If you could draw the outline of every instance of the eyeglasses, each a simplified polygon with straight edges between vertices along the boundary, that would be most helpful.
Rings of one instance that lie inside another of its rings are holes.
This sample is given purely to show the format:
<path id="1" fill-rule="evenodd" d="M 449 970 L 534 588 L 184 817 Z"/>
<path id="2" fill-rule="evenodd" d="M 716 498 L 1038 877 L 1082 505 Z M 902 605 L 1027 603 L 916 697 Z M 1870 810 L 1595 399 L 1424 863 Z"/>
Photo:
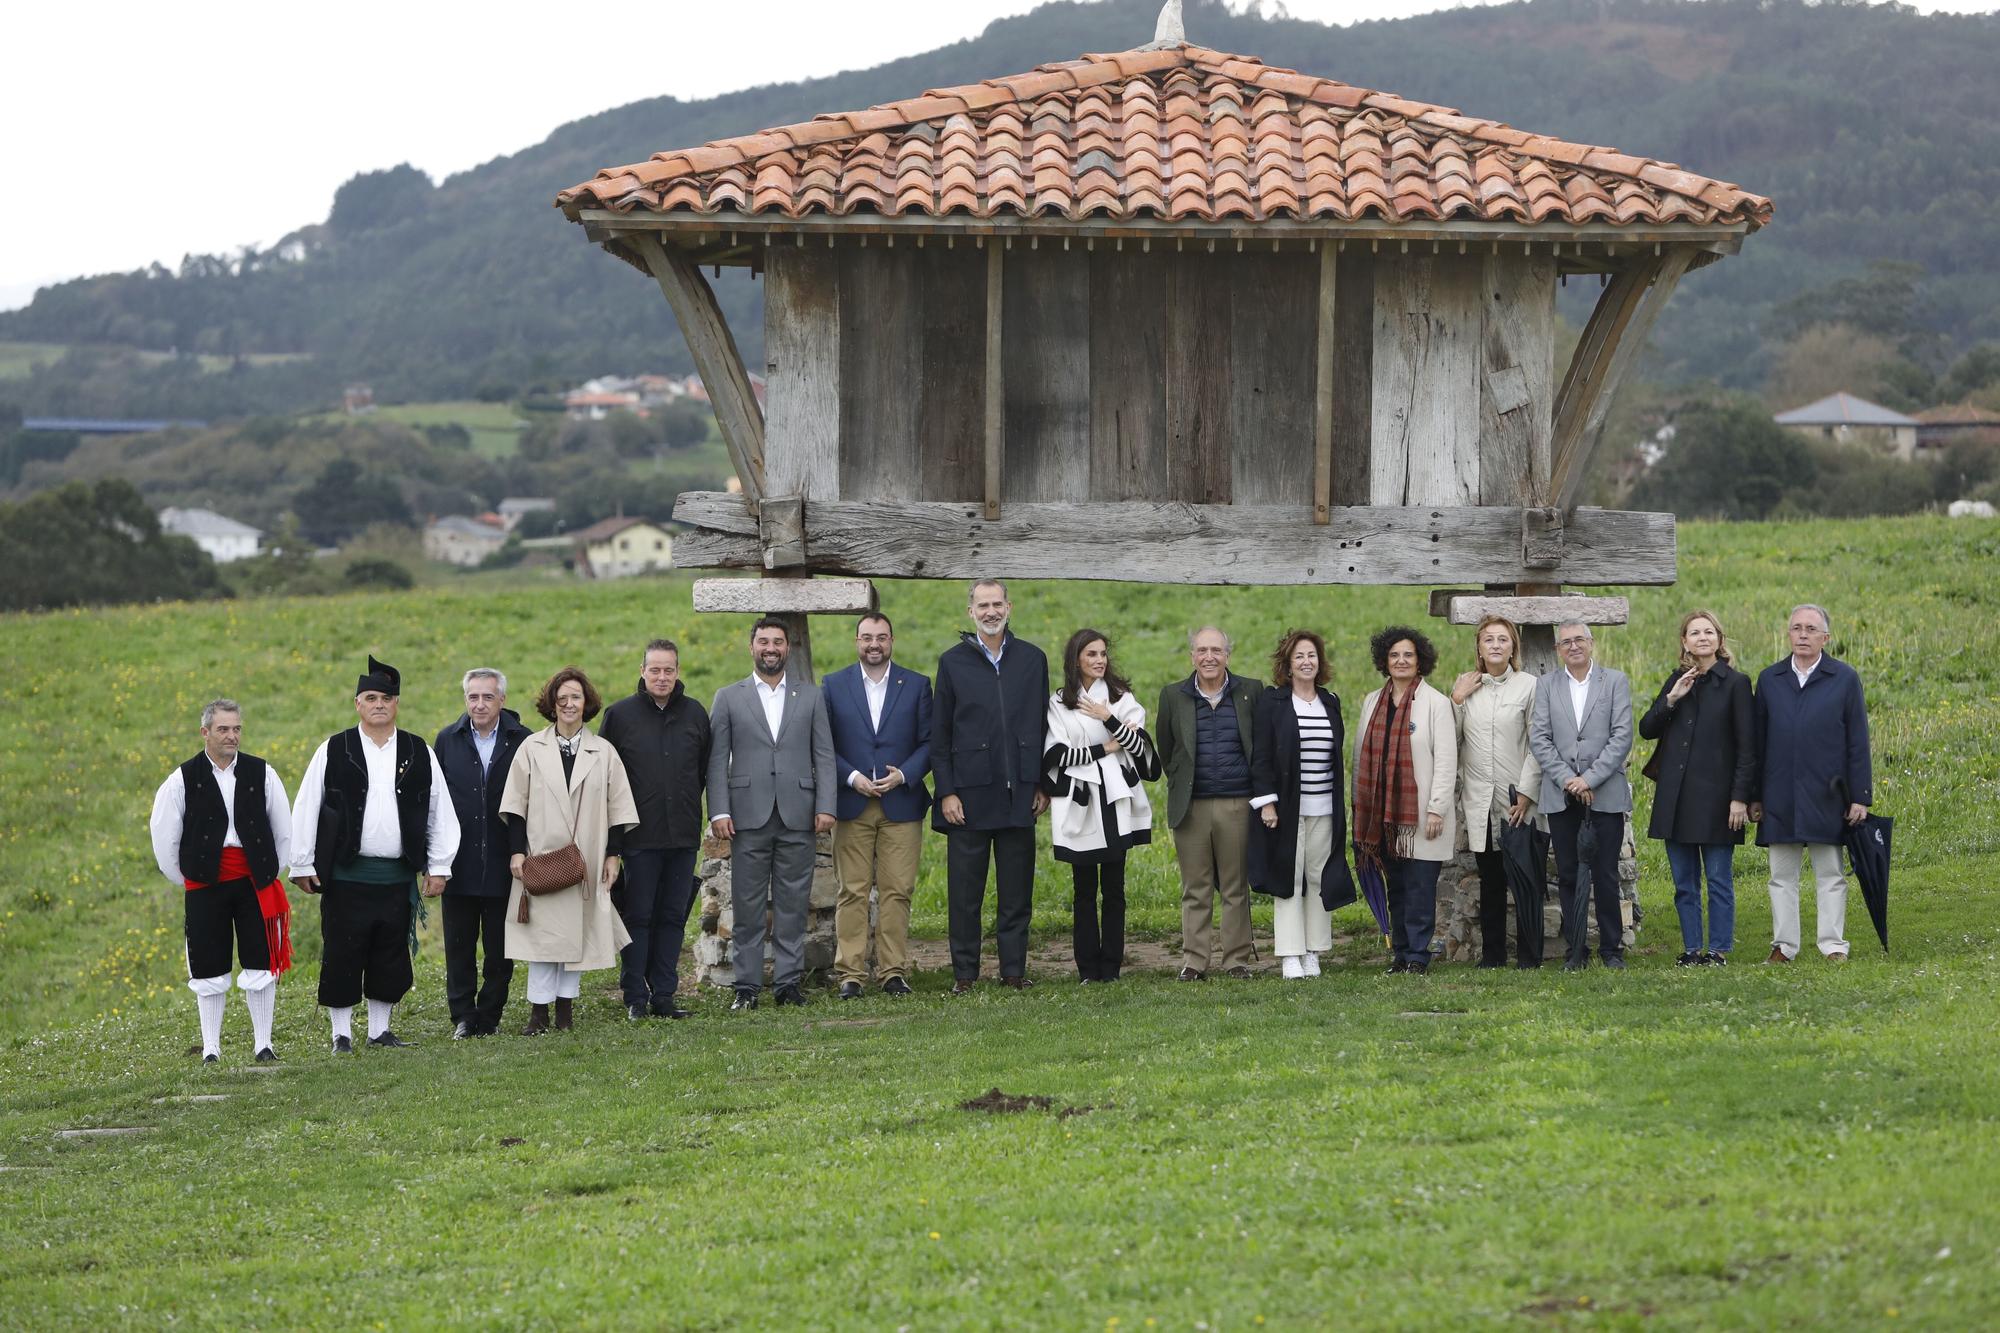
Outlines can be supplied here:
<path id="1" fill-rule="evenodd" d="M 1569 648 L 1593 642 L 1590 636 L 1572 636 L 1558 641 L 1558 646 L 1562 648 Z"/>

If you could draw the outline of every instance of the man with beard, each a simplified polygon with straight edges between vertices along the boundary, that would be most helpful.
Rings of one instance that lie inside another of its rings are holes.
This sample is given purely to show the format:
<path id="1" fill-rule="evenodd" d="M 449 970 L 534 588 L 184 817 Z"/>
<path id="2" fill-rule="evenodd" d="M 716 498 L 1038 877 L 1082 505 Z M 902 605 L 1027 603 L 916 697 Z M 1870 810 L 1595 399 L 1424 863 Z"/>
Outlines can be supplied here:
<path id="1" fill-rule="evenodd" d="M 766 616 L 752 628 L 753 674 L 718 691 L 711 712 L 712 739 L 707 781 L 710 820 L 716 836 L 732 840 L 734 1011 L 755 1010 L 762 987 L 766 912 L 771 912 L 774 996 L 779 1005 L 803 1005 L 805 938 L 818 835 L 833 829 L 835 814 L 835 758 L 822 693 L 812 682 L 788 679 L 789 631 L 784 621 Z"/>
<path id="2" fill-rule="evenodd" d="M 490 1035 L 498 1030 L 512 978 L 514 964 L 505 953 L 505 917 L 510 888 L 508 835 L 498 809 L 516 748 L 533 733 L 506 706 L 506 676 L 494 668 L 474 668 L 461 678 L 466 713 L 435 736 L 434 749 L 461 831 L 460 845 L 442 902 L 447 1001 L 454 1025 L 453 1040 Z M 484 947 L 483 976 L 477 958 Z"/>
<path id="3" fill-rule="evenodd" d="M 290 909 L 278 877 L 290 854 L 290 814 L 281 777 L 260 758 L 240 752 L 242 719 L 236 702 L 217 698 L 201 714 L 202 751 L 170 774 L 157 791 L 151 815 L 151 834 L 157 865 L 169 881 L 184 889 L 184 925 L 190 989 L 196 994 L 204 1063 L 219 1063 L 221 1030 L 229 985 L 232 937 L 240 969 L 235 979 L 252 1019 L 254 1058 L 262 1064 L 277 1061 L 272 1039 L 276 979 L 291 966 Z"/>
<path id="4" fill-rule="evenodd" d="M 316 749 L 302 782 L 294 811 L 293 883 L 308 895 L 322 895 L 323 960 L 317 999 L 329 1012 L 334 1053 L 352 1053 L 351 1012 L 364 995 L 368 1002 L 368 1043 L 374 1047 L 411 1046 L 391 1031 L 393 1008 L 413 985 L 417 875 L 424 875 L 422 894 L 437 897 L 447 884 L 460 841 L 460 828 L 434 753 L 418 736 L 398 730 L 400 673 L 371 656 L 354 692 L 359 725 L 330 737 Z"/>
<path id="5" fill-rule="evenodd" d="M 996 931 L 1001 983 L 1024 990 L 1035 856 L 1034 824 L 1049 802 L 1040 785 L 1046 704 L 1050 693 L 1047 657 L 1039 647 L 1015 637 L 1008 627 L 1012 609 L 1003 583 L 979 580 L 970 588 L 968 613 L 975 628 L 941 656 L 936 676 L 931 758 L 937 798 L 932 825 L 947 837 L 948 930 L 956 996 L 971 992 L 980 970 L 981 922 L 989 861 L 993 864 L 996 895 Z"/>
<path id="6" fill-rule="evenodd" d="M 680 677 L 678 648 L 672 640 L 659 637 L 645 646 L 640 683 L 634 694 L 607 707 L 599 728 L 601 737 L 616 749 L 623 763 L 640 821 L 624 834 L 622 912 L 631 940 L 621 956 L 621 987 L 629 1018 L 636 1020 L 651 1014 L 680 1020 L 689 1014 L 677 1001 L 678 965 L 696 889 L 696 863 L 701 837 L 702 791 L 710 759 L 711 733 L 708 712 L 687 693 Z"/>

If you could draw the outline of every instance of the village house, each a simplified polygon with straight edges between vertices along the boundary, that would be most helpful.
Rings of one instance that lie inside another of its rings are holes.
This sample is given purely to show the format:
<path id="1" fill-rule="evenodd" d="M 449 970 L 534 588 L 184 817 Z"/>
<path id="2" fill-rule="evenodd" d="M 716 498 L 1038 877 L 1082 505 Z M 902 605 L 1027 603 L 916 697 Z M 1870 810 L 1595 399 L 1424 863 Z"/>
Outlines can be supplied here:
<path id="1" fill-rule="evenodd" d="M 1846 392 L 1838 392 L 1799 408 L 1774 415 L 1775 423 L 1809 437 L 1845 444 L 1867 445 L 1906 461 L 1915 458 L 1919 421 Z"/>
<path id="2" fill-rule="evenodd" d="M 603 520 L 572 535 L 570 539 L 574 550 L 574 566 L 580 577 L 602 579 L 627 577 L 643 573 L 672 569 L 672 537 L 663 528 L 643 518 L 615 517 Z"/>
<path id="3" fill-rule="evenodd" d="M 532 513 L 552 513 L 555 509 L 555 502 L 552 498 L 540 497 L 505 497 L 498 504 L 496 511 L 507 532 L 511 533 L 518 528 L 525 517 Z"/>
<path id="4" fill-rule="evenodd" d="M 500 522 L 460 515 L 453 515 L 434 520 L 425 528 L 422 539 L 424 554 L 428 559 L 461 567 L 475 567 L 504 544 L 508 530 Z"/>
<path id="5" fill-rule="evenodd" d="M 169 508 L 162 509 L 158 516 L 161 529 L 166 533 L 189 537 L 218 564 L 255 556 L 259 553 L 262 534 L 260 530 L 203 508 Z"/>
<path id="6" fill-rule="evenodd" d="M 1917 413 L 1916 445 L 1917 455 L 1935 457 L 1954 441 L 1967 438 L 2000 440 L 2000 413 L 1988 410 L 1968 402 L 1933 408 Z"/>

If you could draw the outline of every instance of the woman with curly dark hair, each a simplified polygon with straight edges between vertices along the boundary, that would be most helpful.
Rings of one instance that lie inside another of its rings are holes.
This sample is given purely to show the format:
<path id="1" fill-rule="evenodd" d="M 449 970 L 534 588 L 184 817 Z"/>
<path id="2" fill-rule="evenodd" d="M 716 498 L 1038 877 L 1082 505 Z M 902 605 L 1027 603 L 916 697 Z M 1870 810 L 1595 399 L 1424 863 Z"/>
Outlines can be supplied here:
<path id="1" fill-rule="evenodd" d="M 622 834 L 639 820 L 619 752 L 587 728 L 601 708 L 601 699 L 582 669 L 567 665 L 550 679 L 537 697 L 536 708 L 552 725 L 521 742 L 508 773 L 501 804 L 510 839 L 512 881 L 506 924 L 506 956 L 527 962 L 531 1017 L 523 1035 L 538 1035 L 549 1028 L 552 1004 L 556 1029 L 570 1029 L 583 971 L 615 967 L 630 937 L 611 902 L 609 889 L 617 874 Z M 522 878 L 525 860 L 573 847 L 580 853 L 583 872 L 577 883 L 528 897 Z"/>
<path id="2" fill-rule="evenodd" d="M 1125 912 L 1124 876 L 1128 848 L 1150 841 L 1151 807 L 1141 782 L 1160 776 L 1160 758 L 1145 728 L 1146 712 L 1112 664 L 1106 635 L 1086 627 L 1070 636 L 1063 653 L 1064 687 L 1052 695 L 1047 708 L 1043 782 L 1050 795 L 1051 837 L 1054 858 L 1070 865 L 1073 882 L 1073 948 L 1081 984 L 1115 981 L 1122 971 Z"/>
<path id="3" fill-rule="evenodd" d="M 1371 657 L 1387 683 L 1362 700 L 1353 786 L 1353 824 L 1357 861 L 1380 869 L 1387 892 L 1391 929 L 1389 972 L 1425 973 L 1430 963 L 1437 883 L 1443 864 L 1453 857 L 1456 832 L 1457 731 L 1450 701 L 1424 680 L 1437 666 L 1437 650 L 1421 631 L 1398 625 L 1385 628 L 1370 638 Z"/>
<path id="4" fill-rule="evenodd" d="M 1355 900 L 1353 882 L 1341 849 L 1345 840 L 1342 755 L 1343 733 L 1339 698 L 1324 687 L 1330 677 L 1323 638 L 1311 630 L 1291 629 L 1280 639 L 1271 661 L 1272 685 L 1257 699 L 1252 727 L 1252 807 L 1259 813 L 1249 841 L 1249 878 L 1253 890 L 1273 897 L 1274 947 L 1286 979 L 1319 976 L 1319 954 L 1332 946 L 1331 911 Z"/>

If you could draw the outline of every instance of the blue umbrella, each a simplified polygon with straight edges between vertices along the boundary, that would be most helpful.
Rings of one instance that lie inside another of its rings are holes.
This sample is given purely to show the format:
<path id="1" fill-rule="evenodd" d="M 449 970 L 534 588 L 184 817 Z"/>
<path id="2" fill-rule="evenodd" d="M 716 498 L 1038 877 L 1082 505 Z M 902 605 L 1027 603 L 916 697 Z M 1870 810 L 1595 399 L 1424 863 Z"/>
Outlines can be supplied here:
<path id="1" fill-rule="evenodd" d="M 1356 875 L 1362 897 L 1370 908 L 1386 946 L 1389 942 L 1390 923 L 1384 874 L 1381 865 L 1357 845 L 1355 849 Z"/>

